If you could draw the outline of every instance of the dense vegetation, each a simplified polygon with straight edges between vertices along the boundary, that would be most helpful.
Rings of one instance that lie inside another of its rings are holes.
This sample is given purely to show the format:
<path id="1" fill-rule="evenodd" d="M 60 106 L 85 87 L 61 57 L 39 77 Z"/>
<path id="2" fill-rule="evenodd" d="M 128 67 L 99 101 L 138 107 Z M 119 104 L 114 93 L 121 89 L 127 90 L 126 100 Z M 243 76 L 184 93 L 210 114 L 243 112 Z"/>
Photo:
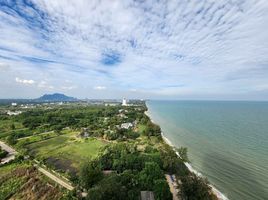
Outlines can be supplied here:
<path id="1" fill-rule="evenodd" d="M 7 152 L 0 147 L 0 162 L 1 160 L 1 159 L 6 157 L 8 153 L 9 152 Z"/>
<path id="2" fill-rule="evenodd" d="M 63 174 L 73 181 L 77 186 L 77 191 L 84 191 L 88 192 L 87 199 L 140 199 L 140 191 L 153 191 L 156 200 L 168 200 L 173 198 L 168 184 L 166 180 L 165 174 L 175 174 L 178 181 L 178 186 L 182 194 L 177 194 L 186 199 L 192 200 L 199 199 L 214 199 L 207 181 L 190 173 L 184 163 L 188 160 L 186 147 L 178 149 L 180 156 L 179 158 L 173 148 L 168 145 L 162 140 L 160 127 L 156 124 L 152 123 L 148 116 L 144 114 L 147 108 L 144 104 L 139 102 L 138 106 L 121 107 L 123 106 L 82 105 L 75 103 L 69 105 L 57 106 L 43 106 L 26 110 L 21 114 L 14 116 L 7 116 L 3 111 L 0 115 L 0 139 L 4 140 L 25 155 L 29 155 L 32 159 L 36 159 L 47 166 Z"/>

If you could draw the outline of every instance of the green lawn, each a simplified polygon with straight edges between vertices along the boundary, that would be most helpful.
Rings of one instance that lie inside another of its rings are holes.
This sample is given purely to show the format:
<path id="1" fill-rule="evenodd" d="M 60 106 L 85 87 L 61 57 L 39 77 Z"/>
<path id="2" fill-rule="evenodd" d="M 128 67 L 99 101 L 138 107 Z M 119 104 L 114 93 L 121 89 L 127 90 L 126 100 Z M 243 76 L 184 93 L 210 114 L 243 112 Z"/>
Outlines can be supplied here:
<path id="1" fill-rule="evenodd" d="M 145 131 L 146 125 L 140 124 L 139 124 L 138 127 L 138 131 L 139 133 L 143 133 L 144 129 Z"/>
<path id="2" fill-rule="evenodd" d="M 75 133 L 74 132 L 62 135 L 49 139 L 32 143 L 26 146 L 30 153 L 32 155 L 40 159 L 45 160 L 49 158 L 52 158 L 70 162 L 73 168 L 78 168 L 82 161 L 87 160 L 88 158 L 96 156 L 100 148 L 106 144 L 102 141 L 90 138 L 86 140 L 80 139 L 74 137 Z"/>

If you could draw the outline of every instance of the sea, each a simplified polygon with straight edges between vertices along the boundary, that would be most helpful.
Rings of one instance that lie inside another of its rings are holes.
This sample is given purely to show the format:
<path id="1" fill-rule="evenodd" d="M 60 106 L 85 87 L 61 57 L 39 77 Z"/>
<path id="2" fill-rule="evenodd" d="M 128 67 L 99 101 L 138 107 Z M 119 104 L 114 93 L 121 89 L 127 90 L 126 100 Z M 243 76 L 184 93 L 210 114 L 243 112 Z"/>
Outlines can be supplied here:
<path id="1" fill-rule="evenodd" d="M 148 113 L 154 122 L 160 125 L 164 135 L 175 147 L 187 147 L 191 166 L 203 176 L 207 178 L 211 184 L 221 192 L 226 197 L 231 200 L 268 200 L 268 102 L 226 101 L 161 101 L 151 100 L 146 102 L 148 109 Z"/>

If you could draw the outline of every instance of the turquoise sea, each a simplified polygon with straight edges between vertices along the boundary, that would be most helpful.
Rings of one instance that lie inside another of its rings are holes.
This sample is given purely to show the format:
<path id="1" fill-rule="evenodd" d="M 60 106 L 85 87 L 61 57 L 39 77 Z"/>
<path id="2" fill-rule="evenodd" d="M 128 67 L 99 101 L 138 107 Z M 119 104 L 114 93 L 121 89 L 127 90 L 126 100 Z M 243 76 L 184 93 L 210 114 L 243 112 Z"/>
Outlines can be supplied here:
<path id="1" fill-rule="evenodd" d="M 184 146 L 188 148 L 188 152 L 192 167 L 206 177 L 218 189 L 231 200 L 268 200 L 268 102 L 223 101 L 147 101 L 148 112 L 153 121 L 161 126 L 165 136 L 177 147 Z"/>

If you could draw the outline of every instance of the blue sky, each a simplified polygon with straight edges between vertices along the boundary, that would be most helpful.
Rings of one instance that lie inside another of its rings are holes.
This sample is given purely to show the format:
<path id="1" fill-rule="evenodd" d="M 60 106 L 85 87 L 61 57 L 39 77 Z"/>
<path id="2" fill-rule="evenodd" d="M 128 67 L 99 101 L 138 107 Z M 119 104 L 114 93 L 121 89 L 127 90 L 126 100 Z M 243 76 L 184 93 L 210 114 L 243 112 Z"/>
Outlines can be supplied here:
<path id="1" fill-rule="evenodd" d="M 126 0 L 122 1 L 116 0 L 91 1 L 83 0 L 0 0 L 0 98 L 34 98 L 46 93 L 59 92 L 81 98 L 145 98 L 168 99 L 231 99 L 268 100 L 268 0 L 232 0 L 228 1 L 208 0 L 170 0 L 160 1 Z"/>

